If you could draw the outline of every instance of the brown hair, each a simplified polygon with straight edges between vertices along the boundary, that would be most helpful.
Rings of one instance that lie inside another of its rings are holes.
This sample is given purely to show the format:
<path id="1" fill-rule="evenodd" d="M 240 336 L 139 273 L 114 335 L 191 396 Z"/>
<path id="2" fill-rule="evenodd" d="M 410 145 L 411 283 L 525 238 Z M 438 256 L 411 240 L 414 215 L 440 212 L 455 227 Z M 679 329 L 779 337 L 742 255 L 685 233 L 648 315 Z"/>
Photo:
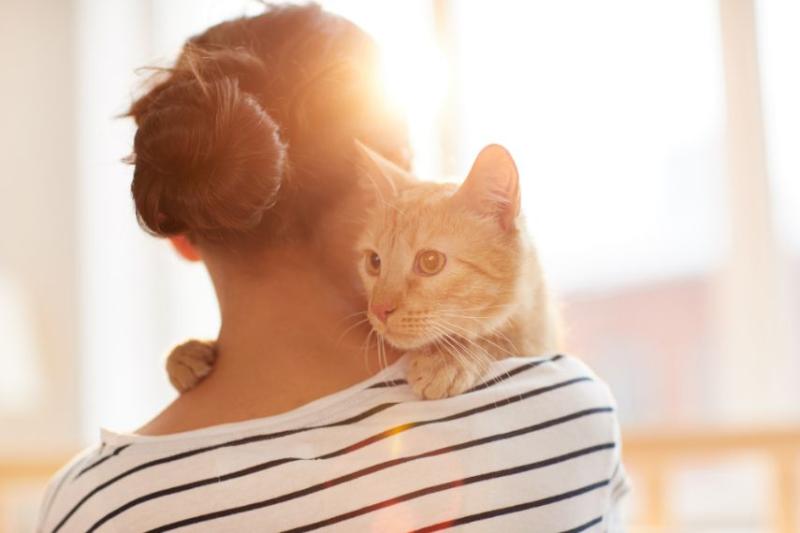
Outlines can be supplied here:
<path id="1" fill-rule="evenodd" d="M 186 43 L 174 67 L 157 74 L 149 90 L 134 102 L 129 112 L 138 125 L 131 160 L 135 166 L 132 191 L 140 224 L 149 232 L 163 236 L 184 233 L 207 240 L 224 240 L 258 230 L 259 237 L 292 237 L 314 230 L 314 213 L 335 201 L 337 192 L 352 185 L 356 173 L 353 139 L 360 139 L 407 169 L 410 155 L 404 122 L 382 103 L 377 83 L 377 57 L 374 43 L 363 31 L 348 21 L 313 6 L 271 6 L 261 15 L 229 21 L 210 28 Z"/>

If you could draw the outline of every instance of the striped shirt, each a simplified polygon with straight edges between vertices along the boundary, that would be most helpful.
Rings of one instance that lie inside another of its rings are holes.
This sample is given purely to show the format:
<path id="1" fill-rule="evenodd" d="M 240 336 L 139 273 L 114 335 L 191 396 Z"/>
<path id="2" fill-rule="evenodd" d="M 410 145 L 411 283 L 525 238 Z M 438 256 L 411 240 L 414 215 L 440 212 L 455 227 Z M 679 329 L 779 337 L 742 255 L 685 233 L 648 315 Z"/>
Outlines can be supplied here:
<path id="1" fill-rule="evenodd" d="M 56 475 L 45 494 L 38 531 L 295 531 L 502 531 L 549 532 L 616 531 L 616 506 L 628 487 L 620 459 L 620 440 L 613 398 L 608 389 L 580 360 L 560 355 L 552 357 L 510 358 L 494 362 L 484 382 L 460 396 L 434 401 L 420 401 L 403 378 L 408 358 L 402 358 L 367 381 L 280 415 L 163 436 L 141 436 L 103 431 L 101 443 L 79 455 Z"/>

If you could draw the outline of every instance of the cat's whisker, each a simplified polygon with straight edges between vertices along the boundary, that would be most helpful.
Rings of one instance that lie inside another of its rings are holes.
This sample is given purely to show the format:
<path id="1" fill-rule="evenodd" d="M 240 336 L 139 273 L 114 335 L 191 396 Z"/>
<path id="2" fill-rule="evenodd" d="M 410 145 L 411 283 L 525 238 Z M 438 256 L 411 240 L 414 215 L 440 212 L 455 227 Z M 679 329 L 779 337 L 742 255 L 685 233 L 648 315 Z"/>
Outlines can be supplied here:
<path id="1" fill-rule="evenodd" d="M 444 340 L 450 344 L 463 356 L 464 360 L 468 363 L 476 360 L 476 355 L 473 351 L 468 349 L 468 344 L 459 341 L 465 340 L 459 336 L 455 337 L 450 333 L 445 331 L 444 336 Z"/>
<path id="2" fill-rule="evenodd" d="M 448 325 L 441 322 L 439 322 L 441 328 L 443 328 L 447 331 L 451 331 L 446 335 L 454 334 L 458 339 L 467 343 L 467 345 L 463 347 L 463 353 L 470 356 L 474 364 L 481 368 L 487 365 L 496 358 L 491 355 L 485 348 L 469 338 L 459 334 L 457 331 L 447 330 Z M 467 346 L 472 346 L 479 351 L 469 350 L 468 351 Z"/>
<path id="3" fill-rule="evenodd" d="M 500 337 L 500 339 L 509 344 L 514 353 L 513 356 L 522 356 L 524 355 L 511 339 L 511 338 L 502 331 L 498 329 L 493 335 Z"/>
<path id="4" fill-rule="evenodd" d="M 438 349 L 446 353 L 455 359 L 457 359 L 457 355 L 453 353 L 452 349 L 445 343 L 443 342 L 441 337 L 433 341 L 434 346 Z"/>
<path id="5" fill-rule="evenodd" d="M 383 369 L 383 362 L 381 348 L 381 343 L 380 339 L 381 339 L 380 333 L 376 333 L 376 342 L 375 340 L 376 347 L 376 351 L 378 366 L 379 371 Z"/>
<path id="6" fill-rule="evenodd" d="M 504 353 L 508 355 L 513 357 L 518 355 L 499 345 L 487 337 L 481 337 L 480 340 L 494 347 Z M 471 332 L 468 329 L 458 325 L 445 321 L 441 321 L 442 324 L 447 327 L 453 328 L 459 331 L 461 335 L 468 334 Z M 473 340 L 465 336 L 464 336 L 467 341 L 474 342 Z"/>
<path id="7" fill-rule="evenodd" d="M 365 339 L 364 338 L 363 347 L 361 351 L 364 355 L 364 363 L 366 366 L 368 372 L 369 370 L 369 339 L 372 335 L 372 330 L 369 330 Z"/>
<path id="8" fill-rule="evenodd" d="M 363 344 L 363 352 L 365 364 L 368 371 L 370 370 L 369 360 L 370 346 L 370 340 L 373 334 L 376 333 L 374 329 L 371 329 L 368 333 Z"/>
<path id="9" fill-rule="evenodd" d="M 456 354 L 460 351 L 458 346 L 449 335 L 447 331 L 443 328 L 433 324 L 432 328 L 436 333 L 438 335 L 437 340 L 445 345 L 449 346 L 454 354 Z"/>
<path id="10" fill-rule="evenodd" d="M 507 350 L 501 347 L 489 339 L 489 336 L 480 338 L 493 345 L 510 356 L 518 356 L 522 355 L 520 351 L 509 337 L 499 328 L 498 328 L 490 334 L 493 336 L 500 337 L 502 341 L 507 342 L 513 350 L 513 352 Z M 448 322 L 448 325 L 460 328 L 466 332 L 470 332 L 465 328 Z M 458 317 L 461 318 L 470 319 L 469 317 Z M 478 321 L 478 319 L 471 319 L 473 320 Z"/>
<path id="11" fill-rule="evenodd" d="M 363 323 L 368 320 L 367 311 L 360 311 L 343 317 L 337 321 L 335 325 L 337 329 L 341 326 L 342 327 L 346 327 L 342 336 L 348 332 L 352 328 Z M 352 321 L 355 320 L 355 323 L 347 326 L 347 323 Z"/>
<path id="12" fill-rule="evenodd" d="M 457 344 L 444 330 L 441 330 L 441 336 L 439 339 L 443 345 L 450 347 L 448 353 L 452 354 L 455 359 L 462 365 L 464 364 L 464 356 L 462 347 Z"/>
<path id="13" fill-rule="evenodd" d="M 463 351 L 446 340 L 448 337 L 440 337 L 436 343 L 440 349 L 442 349 L 454 359 L 457 363 L 457 364 L 463 368 L 469 368 L 468 361 L 465 360 Z"/>
<path id="14" fill-rule="evenodd" d="M 337 325 L 340 323 L 361 315 L 366 315 L 367 311 L 363 310 L 353 313 L 352 313 L 341 318 L 337 321 Z"/>
<path id="15" fill-rule="evenodd" d="M 339 344 L 346 335 L 355 328 L 368 322 L 369 322 L 369 318 L 364 318 L 350 326 L 342 332 L 337 339 L 335 345 L 338 346 Z"/>
<path id="16" fill-rule="evenodd" d="M 460 353 L 462 354 L 462 363 L 465 367 L 470 368 L 475 367 L 480 368 L 483 366 L 481 357 L 466 345 L 461 345 Z M 455 339 L 450 342 L 457 342 Z"/>
<path id="17" fill-rule="evenodd" d="M 382 370 L 388 367 L 388 361 L 386 355 L 386 350 L 384 338 L 379 332 L 377 335 L 378 342 L 377 344 L 379 359 L 379 365 Z"/>
<path id="18" fill-rule="evenodd" d="M 438 313 L 438 316 L 441 316 L 449 318 L 460 318 L 464 319 L 485 320 L 493 317 L 488 316 L 473 316 L 460 314 Z"/>
<path id="19" fill-rule="evenodd" d="M 349 330 L 349 328 L 364 322 L 364 321 L 368 319 L 366 311 L 354 314 L 342 318 L 337 321 L 335 325 L 337 329 L 340 327 L 345 328 L 345 332 Z M 351 322 L 355 321 L 355 323 Z"/>
<path id="20" fill-rule="evenodd" d="M 510 356 L 522 356 L 524 355 L 521 351 L 515 344 L 508 335 L 505 334 L 502 330 L 498 328 L 497 330 L 492 333 L 493 336 L 498 337 L 502 341 L 506 343 L 510 346 L 513 353 L 509 353 Z"/>
<path id="21" fill-rule="evenodd" d="M 466 368 L 472 367 L 474 363 L 480 365 L 481 361 L 476 359 L 475 354 L 465 348 L 467 346 L 460 345 L 455 338 L 451 337 L 450 333 L 440 325 L 432 325 L 432 328 L 440 335 L 439 340 L 451 347 L 453 351 L 448 351 L 458 362 L 462 366 Z"/>
<path id="22" fill-rule="evenodd" d="M 473 367 L 470 363 L 468 356 L 469 352 L 465 351 L 463 347 L 459 346 L 449 335 L 444 334 L 434 341 L 434 346 L 448 354 L 466 371 L 471 371 Z"/>
<path id="23" fill-rule="evenodd" d="M 441 311 L 436 312 L 436 316 L 440 316 L 448 318 L 461 319 L 479 321 L 487 320 L 497 318 L 493 315 L 476 315 L 464 314 L 463 312 Z"/>
<path id="24" fill-rule="evenodd" d="M 496 357 L 491 356 L 485 348 L 479 345 L 475 341 L 473 343 L 476 347 L 480 349 L 486 359 L 487 366 L 491 361 L 496 360 Z M 506 377 L 510 377 L 507 370 L 500 375 Z M 485 341 L 488 339 L 481 339 Z M 496 377 L 492 380 L 497 379 Z"/>
<path id="25" fill-rule="evenodd" d="M 464 316 L 472 318 L 490 318 L 490 315 L 486 314 L 474 315 L 468 315 L 464 313 L 478 313 L 482 311 L 489 311 L 485 308 L 480 308 L 478 309 L 456 309 L 450 310 L 446 309 L 442 310 L 437 310 L 436 314 L 446 315 L 453 316 Z"/>
<path id="26" fill-rule="evenodd" d="M 506 309 L 516 307 L 517 304 L 512 302 L 513 303 L 502 304 L 484 305 L 472 307 L 461 307 L 450 309 L 444 309 L 440 311 L 442 312 L 450 311 L 455 312 L 475 312 L 486 311 L 496 309 Z"/>

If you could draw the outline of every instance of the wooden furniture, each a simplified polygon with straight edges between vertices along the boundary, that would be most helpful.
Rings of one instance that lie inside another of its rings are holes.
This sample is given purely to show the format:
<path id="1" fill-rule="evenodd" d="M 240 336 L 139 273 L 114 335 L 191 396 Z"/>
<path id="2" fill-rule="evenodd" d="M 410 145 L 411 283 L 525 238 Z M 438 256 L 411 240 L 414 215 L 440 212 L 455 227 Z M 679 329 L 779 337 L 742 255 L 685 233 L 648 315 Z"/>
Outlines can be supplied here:
<path id="1" fill-rule="evenodd" d="M 738 454 L 755 453 L 768 459 L 773 467 L 772 479 L 774 499 L 770 519 L 771 531 L 778 533 L 800 533 L 798 505 L 800 501 L 800 481 L 797 474 L 800 457 L 800 429 L 772 429 L 760 431 L 735 431 L 707 429 L 697 429 L 684 431 L 626 431 L 623 440 L 623 456 L 627 467 L 637 473 L 642 487 L 644 525 L 651 531 L 674 531 L 677 526 L 666 504 L 665 492 L 669 474 L 688 461 L 706 458 L 734 457 Z"/>
<path id="2" fill-rule="evenodd" d="M 30 512 L 35 512 L 39 505 L 39 500 L 50 477 L 70 459 L 71 453 L 60 456 L 48 458 L 11 460 L 7 458 L 0 458 L 0 533 L 10 533 L 17 531 L 33 531 L 35 516 Z M 20 503 L 20 492 L 24 492 L 24 509 L 17 508 Z"/>

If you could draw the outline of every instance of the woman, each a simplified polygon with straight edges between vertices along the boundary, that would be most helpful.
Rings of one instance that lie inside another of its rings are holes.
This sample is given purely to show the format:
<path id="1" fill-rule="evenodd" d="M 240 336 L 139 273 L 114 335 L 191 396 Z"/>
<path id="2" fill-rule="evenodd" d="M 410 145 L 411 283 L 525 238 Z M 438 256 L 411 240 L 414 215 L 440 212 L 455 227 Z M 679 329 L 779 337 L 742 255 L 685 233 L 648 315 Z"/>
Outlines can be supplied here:
<path id="1" fill-rule="evenodd" d="M 612 528 L 616 500 L 624 490 L 613 401 L 605 387 L 579 362 L 562 356 L 499 360 L 490 371 L 496 378 L 473 392 L 441 401 L 419 402 L 402 379 L 404 359 L 390 353 L 390 366 L 376 374 L 365 362 L 364 340 L 368 332 L 360 325 L 346 327 L 367 306 L 359 289 L 353 245 L 370 192 L 361 182 L 353 140 L 359 139 L 404 168 L 410 165 L 404 123 L 382 107 L 375 81 L 376 56 L 373 42 L 357 27 L 314 6 L 269 8 L 263 15 L 222 23 L 189 40 L 177 62 L 130 109 L 138 127 L 134 143 L 132 191 L 141 225 L 153 234 L 170 238 L 181 256 L 204 262 L 214 283 L 222 317 L 214 372 L 134 434 L 102 433 L 102 443 L 80 455 L 56 476 L 43 502 L 40 531 L 111 531 L 193 529 L 213 531 L 289 530 L 398 531 L 456 528 L 491 531 L 577 531 Z"/>

